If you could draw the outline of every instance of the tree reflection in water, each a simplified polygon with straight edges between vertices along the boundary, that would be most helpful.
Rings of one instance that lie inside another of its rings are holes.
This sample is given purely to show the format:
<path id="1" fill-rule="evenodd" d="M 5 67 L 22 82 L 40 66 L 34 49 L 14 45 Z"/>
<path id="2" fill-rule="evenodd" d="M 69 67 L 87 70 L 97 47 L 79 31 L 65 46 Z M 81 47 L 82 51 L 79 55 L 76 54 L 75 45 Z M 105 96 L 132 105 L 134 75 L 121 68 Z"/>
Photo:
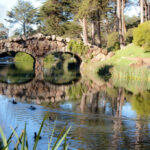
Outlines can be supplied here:
<path id="1" fill-rule="evenodd" d="M 18 78 L 22 78 L 24 76 L 18 76 L 17 80 L 13 80 L 15 76 L 13 75 L 16 73 L 12 73 L 10 68 L 5 66 L 1 68 L 1 73 L 0 71 L 2 77 L 7 74 L 12 75 L 11 80 L 13 84 L 9 84 L 8 82 L 1 81 L 0 86 L 0 94 L 5 95 L 9 97 L 13 97 L 19 101 L 24 101 L 33 102 L 37 104 L 43 105 L 45 109 L 49 108 L 54 111 L 48 113 L 54 118 L 58 117 L 59 122 L 57 130 L 61 128 L 61 125 L 70 122 L 73 124 L 73 128 L 69 136 L 73 138 L 71 142 L 71 147 L 75 148 L 104 149 L 143 149 L 150 149 L 149 137 L 150 138 L 149 130 L 150 102 L 149 103 L 150 95 L 150 91 L 141 91 L 140 93 L 136 93 L 129 91 L 124 88 L 120 86 L 116 86 L 115 88 L 113 84 L 105 82 L 98 84 L 90 81 L 83 78 L 77 83 L 72 82 L 72 76 L 63 81 L 60 74 L 57 78 L 60 76 L 59 85 L 50 82 L 53 77 L 49 78 L 49 75 L 55 74 L 54 69 L 51 71 L 47 71 L 45 76 L 43 71 L 35 70 L 36 73 L 30 82 L 24 82 L 17 84 L 19 80 L 20 81 L 25 81 Z M 23 73 L 18 69 L 16 74 Z M 48 74 L 48 77 L 45 81 L 44 79 Z M 25 79 L 30 79 L 27 77 L 25 76 Z M 69 72 L 68 70 L 63 72 Z M 40 116 L 40 113 L 36 117 Z"/>

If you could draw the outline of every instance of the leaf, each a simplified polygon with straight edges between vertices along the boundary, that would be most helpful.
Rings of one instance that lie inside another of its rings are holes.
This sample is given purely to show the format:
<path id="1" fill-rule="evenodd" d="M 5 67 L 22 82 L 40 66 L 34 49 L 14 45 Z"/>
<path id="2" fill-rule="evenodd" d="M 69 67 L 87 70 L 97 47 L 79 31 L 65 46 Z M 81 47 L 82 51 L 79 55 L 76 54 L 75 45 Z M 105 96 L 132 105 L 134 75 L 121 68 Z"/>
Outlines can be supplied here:
<path id="1" fill-rule="evenodd" d="M 16 127 L 11 134 L 7 141 L 7 143 L 9 143 L 15 133 L 15 132 L 17 128 L 18 127 Z"/>
<path id="2" fill-rule="evenodd" d="M 24 150 L 25 146 L 26 133 L 26 122 L 25 125 L 23 135 L 23 139 L 21 147 L 21 150 Z"/>
<path id="3" fill-rule="evenodd" d="M 57 150 L 62 142 L 66 137 L 71 128 L 70 126 L 67 131 L 66 131 L 64 135 L 63 135 L 65 128 L 64 128 L 58 137 L 56 142 L 55 143 L 53 148 L 51 149 L 53 150 Z M 62 134 L 63 136 L 61 139 Z"/>
<path id="4" fill-rule="evenodd" d="M 48 145 L 48 150 L 50 150 L 50 148 L 52 141 L 53 135 L 55 130 L 56 122 L 54 122 L 54 125 L 52 133 L 50 139 L 50 143 Z"/>
<path id="5" fill-rule="evenodd" d="M 7 140 L 1 127 L 0 128 L 0 132 L 2 139 L 4 147 L 5 150 L 9 150 L 8 147 L 8 145 Z"/>
<path id="6" fill-rule="evenodd" d="M 34 147 L 33 145 L 33 150 L 37 150 L 36 149 L 40 136 L 40 134 L 44 125 L 44 123 L 47 117 L 45 116 L 42 122 L 37 136 L 35 140 Z"/>

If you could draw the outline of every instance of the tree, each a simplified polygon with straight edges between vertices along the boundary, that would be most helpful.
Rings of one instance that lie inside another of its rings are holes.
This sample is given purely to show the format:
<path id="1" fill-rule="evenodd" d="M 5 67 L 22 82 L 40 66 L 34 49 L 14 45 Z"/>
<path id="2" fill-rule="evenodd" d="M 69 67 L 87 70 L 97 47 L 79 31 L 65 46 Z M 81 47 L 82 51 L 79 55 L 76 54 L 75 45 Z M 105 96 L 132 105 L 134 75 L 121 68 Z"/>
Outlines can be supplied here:
<path id="1" fill-rule="evenodd" d="M 9 32 L 8 28 L 5 27 L 3 23 L 0 23 L 0 41 L 2 39 L 6 39 L 8 36 L 8 30 Z"/>
<path id="2" fill-rule="evenodd" d="M 44 25 L 45 30 L 43 30 L 45 34 L 48 34 L 63 35 L 65 31 L 64 25 L 62 25 L 72 19 L 71 12 L 71 0 L 47 0 L 40 9 L 40 17 Z"/>
<path id="3" fill-rule="evenodd" d="M 30 2 L 26 2 L 23 0 L 18 0 L 18 2 L 16 6 L 10 11 L 7 12 L 8 19 L 6 20 L 9 22 L 13 24 L 18 24 L 18 23 L 20 24 L 24 35 L 26 36 L 28 31 L 28 29 L 29 27 L 30 29 L 32 24 L 36 24 L 37 15 L 37 11 L 32 5 Z"/>
<path id="4" fill-rule="evenodd" d="M 141 23 L 145 22 L 144 21 L 144 1 L 142 0 L 140 0 L 140 13 Z"/>
<path id="5" fill-rule="evenodd" d="M 83 40 L 86 45 L 88 43 L 87 39 L 88 39 L 87 35 L 88 37 L 87 30 L 88 32 L 87 25 L 88 27 L 87 22 L 87 20 L 91 22 L 92 26 L 92 34 L 93 44 L 95 44 L 95 34 L 97 34 L 98 42 L 98 46 L 101 46 L 102 42 L 101 44 L 101 22 L 102 18 L 101 17 L 103 16 L 107 9 L 108 3 L 110 1 L 106 0 L 105 1 L 103 0 L 98 0 L 100 1 L 94 0 L 83 0 L 80 5 L 79 10 L 76 16 L 77 16 L 77 17 L 81 23 L 83 30 Z"/>

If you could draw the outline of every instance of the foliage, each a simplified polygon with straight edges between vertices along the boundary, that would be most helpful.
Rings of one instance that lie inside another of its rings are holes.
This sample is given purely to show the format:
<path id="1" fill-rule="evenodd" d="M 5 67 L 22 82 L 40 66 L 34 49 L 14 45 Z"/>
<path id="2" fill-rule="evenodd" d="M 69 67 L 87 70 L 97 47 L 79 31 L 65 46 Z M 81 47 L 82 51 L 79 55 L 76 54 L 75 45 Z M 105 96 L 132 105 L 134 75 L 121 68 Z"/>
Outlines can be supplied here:
<path id="1" fill-rule="evenodd" d="M 44 60 L 44 62 L 48 62 L 53 63 L 54 61 L 54 56 L 51 54 L 50 54 L 46 56 Z"/>
<path id="2" fill-rule="evenodd" d="M 80 34 L 82 29 L 81 28 L 81 27 L 78 23 L 74 22 L 67 22 L 63 24 L 65 31 L 64 30 L 64 35 L 62 36 L 66 37 L 75 38 L 80 38 Z"/>
<path id="3" fill-rule="evenodd" d="M 8 32 L 9 30 L 3 25 L 5 24 L 0 23 L 0 40 L 5 39 L 8 37 Z"/>
<path id="4" fill-rule="evenodd" d="M 87 88 L 84 84 L 80 83 L 79 84 L 75 84 L 68 89 L 67 92 L 68 97 L 69 95 L 70 100 L 76 100 L 81 98 L 84 92 L 85 93 L 87 90 Z"/>
<path id="5" fill-rule="evenodd" d="M 40 17 L 44 25 L 43 31 L 46 35 L 47 34 L 53 35 L 51 34 L 59 35 L 63 35 L 65 31 L 65 29 L 63 25 L 63 23 L 69 21 L 71 18 L 71 14 L 70 10 L 71 0 L 59 0 L 61 1 L 53 0 L 47 0 L 40 9 Z"/>
<path id="6" fill-rule="evenodd" d="M 44 68 L 51 68 L 54 64 L 55 62 L 54 55 L 50 54 L 48 55 L 44 58 Z"/>
<path id="7" fill-rule="evenodd" d="M 123 87 L 128 90 L 133 92 L 134 93 L 138 93 L 142 91 L 144 91 L 150 89 L 150 82 L 149 78 L 150 78 L 149 74 L 150 72 L 145 68 L 138 68 L 138 69 L 126 66 L 122 66 L 124 67 L 118 65 L 113 68 L 112 78 L 113 84 L 117 87 Z"/>
<path id="8" fill-rule="evenodd" d="M 144 23 L 139 25 L 138 28 L 135 29 L 133 33 L 133 37 L 134 39 L 133 41 L 136 45 L 141 46 L 143 47 L 145 51 L 150 51 L 150 21 L 146 21 L 148 22 L 144 22 Z"/>
<path id="9" fill-rule="evenodd" d="M 9 150 L 9 144 L 14 141 L 12 139 L 14 134 L 17 138 L 17 141 L 14 148 L 17 149 L 18 149 L 19 145 L 21 146 L 21 150 L 28 150 L 28 141 L 26 129 L 26 122 L 25 125 L 24 129 L 19 137 L 18 134 L 17 134 L 15 129 L 11 129 L 13 130 L 12 133 L 8 139 L 9 140 L 7 140 L 1 127 L 0 128 L 0 134 L 2 137 L 2 141 L 4 146 L 1 148 L 4 150 Z M 53 136 L 55 129 L 55 123 L 53 129 L 51 136 L 50 137 L 50 143 L 48 145 L 48 150 L 53 149 L 53 150 L 57 150 L 61 145 L 63 141 L 65 141 L 63 145 L 63 149 L 66 150 L 68 149 L 68 144 L 66 144 L 67 135 L 69 132 L 71 128 L 70 126 L 66 131 L 66 127 L 63 128 L 56 141 L 54 144 L 55 145 L 51 148 L 51 144 Z M 46 120 L 46 117 L 45 117 L 42 122 L 36 138 L 35 139 L 33 147 L 33 150 L 36 150 L 37 146 L 38 143 L 40 138 L 40 134 L 43 128 L 45 120 Z"/>
<path id="10" fill-rule="evenodd" d="M 131 101 L 132 109 L 136 111 L 137 115 L 143 116 L 148 115 L 150 115 L 150 108 L 149 110 L 150 106 L 150 92 L 146 91 L 141 93 L 140 93 L 132 96 L 131 99 Z"/>
<path id="11" fill-rule="evenodd" d="M 79 55 L 83 55 L 87 52 L 88 48 L 88 47 L 84 45 L 84 43 L 80 40 L 72 40 L 68 43 L 67 48 L 68 50 Z"/>
<path id="12" fill-rule="evenodd" d="M 114 51 L 119 49 L 120 47 L 119 40 L 119 36 L 118 32 L 113 32 L 109 34 L 107 38 L 107 47 L 109 51 Z"/>
<path id="13" fill-rule="evenodd" d="M 8 19 L 6 20 L 10 23 L 14 24 L 19 23 L 21 26 L 22 33 L 21 34 L 27 35 L 27 34 L 30 30 L 28 29 L 31 29 L 31 24 L 35 24 L 37 20 L 37 11 L 32 5 L 30 2 L 27 2 L 23 0 L 18 0 L 18 2 L 16 6 L 11 9 L 12 10 L 7 12 Z"/>
<path id="14" fill-rule="evenodd" d="M 129 28 L 125 35 L 125 40 L 126 44 L 128 44 L 132 43 L 133 39 L 133 32 L 134 28 L 131 28 L 130 30 Z"/>
<path id="15" fill-rule="evenodd" d="M 16 52 L 15 59 L 14 57 L 15 62 L 24 61 L 28 61 L 33 63 L 34 61 L 33 57 L 26 53 L 22 52 L 18 52 L 17 54 Z"/>
<path id="16" fill-rule="evenodd" d="M 126 25 L 127 29 L 133 28 L 137 27 L 140 22 L 140 18 L 137 16 L 133 16 L 131 17 L 126 15 L 125 18 Z"/>

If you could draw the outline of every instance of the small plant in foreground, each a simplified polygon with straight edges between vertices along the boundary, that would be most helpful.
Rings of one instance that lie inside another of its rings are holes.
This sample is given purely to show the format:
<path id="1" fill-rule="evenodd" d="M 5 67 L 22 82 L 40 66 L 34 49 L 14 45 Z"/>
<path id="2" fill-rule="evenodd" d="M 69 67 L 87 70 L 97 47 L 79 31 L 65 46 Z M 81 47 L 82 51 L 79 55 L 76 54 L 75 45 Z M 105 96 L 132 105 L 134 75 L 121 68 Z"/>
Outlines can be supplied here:
<path id="1" fill-rule="evenodd" d="M 9 150 L 9 145 L 12 141 L 13 136 L 15 135 L 17 137 L 17 141 L 15 145 L 14 150 L 18 150 L 19 145 L 21 145 L 21 150 L 28 150 L 28 140 L 26 130 L 26 122 L 25 125 L 24 129 L 19 137 L 18 134 L 17 136 L 16 129 L 12 129 L 13 131 L 9 138 L 7 139 L 9 140 L 7 140 L 1 127 L 0 128 L 0 134 L 2 138 L 3 145 L 2 146 L 2 150 Z M 53 136 L 55 129 L 55 123 L 54 126 L 50 139 L 50 142 L 48 144 L 48 150 L 50 150 L 50 148 L 53 150 L 57 150 L 60 146 L 63 140 L 65 140 L 64 142 L 63 149 L 66 150 L 68 149 L 68 144 L 66 144 L 66 139 L 67 135 L 71 128 L 70 126 L 66 132 L 66 129 L 65 128 L 62 130 L 53 146 L 52 145 L 52 149 L 51 146 L 51 144 Z M 37 146 L 38 143 L 40 138 L 40 134 L 44 125 L 44 123 L 46 119 L 46 117 L 45 117 L 42 122 L 38 133 L 35 139 L 34 145 L 33 146 L 33 150 L 36 150 Z"/>

